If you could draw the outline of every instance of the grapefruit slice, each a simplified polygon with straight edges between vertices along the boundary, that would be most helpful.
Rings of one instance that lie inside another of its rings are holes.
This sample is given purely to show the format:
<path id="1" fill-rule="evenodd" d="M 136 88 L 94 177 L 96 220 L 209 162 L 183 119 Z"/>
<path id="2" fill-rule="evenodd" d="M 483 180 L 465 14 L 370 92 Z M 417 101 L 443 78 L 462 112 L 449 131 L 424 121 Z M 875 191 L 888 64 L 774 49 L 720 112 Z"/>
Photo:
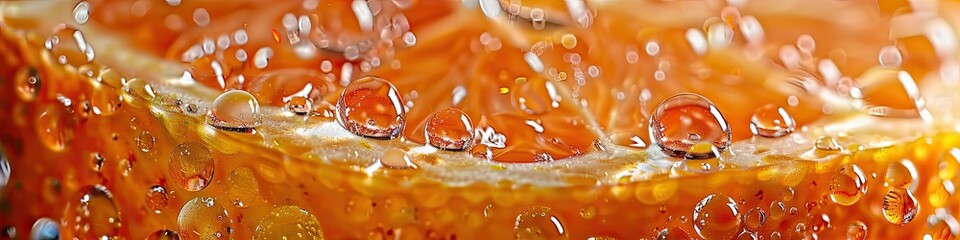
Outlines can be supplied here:
<path id="1" fill-rule="evenodd" d="M 5 146 L 0 163 L 0 236 L 18 238 L 276 239 L 281 238 L 344 239 L 702 239 L 905 238 L 954 239 L 960 232 L 954 194 L 960 156 L 957 27 L 960 4 L 952 1 L 660 1 L 287 1 L 273 2 L 115 1 L 93 0 L 77 2 L 0 2 L 0 79 L 6 87 L 0 95 L 0 141 Z"/>

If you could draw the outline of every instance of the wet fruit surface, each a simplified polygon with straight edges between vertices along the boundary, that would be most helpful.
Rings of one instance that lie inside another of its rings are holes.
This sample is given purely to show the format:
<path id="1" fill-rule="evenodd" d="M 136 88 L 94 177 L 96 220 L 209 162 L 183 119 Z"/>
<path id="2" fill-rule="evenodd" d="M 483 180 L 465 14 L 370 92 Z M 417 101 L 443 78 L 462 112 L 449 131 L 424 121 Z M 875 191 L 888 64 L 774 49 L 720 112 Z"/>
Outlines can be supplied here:
<path id="1" fill-rule="evenodd" d="M 957 33 L 959 5 L 951 1 L 661 1 L 320 1 L 232 2 L 91 0 L 70 2 L 0 1 L 0 85 L 0 146 L 0 239 L 71 239 L 75 238 L 188 239 L 308 238 L 313 239 L 853 239 L 950 239 L 960 235 L 956 196 L 960 153 Z"/>

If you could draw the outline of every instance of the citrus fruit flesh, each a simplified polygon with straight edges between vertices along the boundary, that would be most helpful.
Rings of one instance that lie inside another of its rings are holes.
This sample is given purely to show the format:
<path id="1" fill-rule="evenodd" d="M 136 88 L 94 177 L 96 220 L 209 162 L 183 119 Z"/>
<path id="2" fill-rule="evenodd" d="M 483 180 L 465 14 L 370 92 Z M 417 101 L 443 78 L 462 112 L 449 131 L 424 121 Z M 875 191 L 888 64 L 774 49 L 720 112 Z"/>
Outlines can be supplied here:
<path id="1" fill-rule="evenodd" d="M 0 101 L 0 141 L 4 146 L 0 169 L 0 236 L 16 238 L 165 238 L 488 239 L 796 239 L 955 238 L 960 231 L 955 190 L 960 154 L 960 71 L 957 28 L 960 3 L 953 1 L 443 1 L 118 1 L 0 1 Z"/>

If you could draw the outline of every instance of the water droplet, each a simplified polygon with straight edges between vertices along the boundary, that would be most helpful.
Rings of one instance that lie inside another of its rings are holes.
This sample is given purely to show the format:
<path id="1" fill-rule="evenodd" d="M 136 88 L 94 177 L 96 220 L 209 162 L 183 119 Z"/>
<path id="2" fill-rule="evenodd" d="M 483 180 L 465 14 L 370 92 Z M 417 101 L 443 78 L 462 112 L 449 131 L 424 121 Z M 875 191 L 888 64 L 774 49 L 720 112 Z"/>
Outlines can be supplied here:
<path id="1" fill-rule="evenodd" d="M 36 68 L 30 67 L 21 67 L 17 72 L 14 78 L 14 83 L 16 91 L 17 96 L 22 100 L 29 102 L 33 101 L 36 97 L 41 86 L 41 79 L 39 73 Z"/>
<path id="2" fill-rule="evenodd" d="M 516 80 L 517 84 L 513 90 L 506 88 L 501 88 L 501 93 L 504 94 L 512 92 L 512 98 L 516 107 L 528 114 L 535 115 L 543 114 L 551 109 L 559 107 L 562 100 L 558 93 L 555 83 L 543 78 L 529 78 L 521 77 Z"/>
<path id="3" fill-rule="evenodd" d="M 240 167 L 235 169 L 227 176 L 226 196 L 236 207 L 246 207 L 258 200 L 260 197 L 259 183 L 255 177 L 253 171 L 246 167 Z"/>
<path id="4" fill-rule="evenodd" d="M 796 126 L 794 119 L 781 107 L 772 104 L 768 104 L 757 109 L 751 118 L 750 128 L 754 135 L 773 138 L 780 137 L 793 132 Z"/>
<path id="5" fill-rule="evenodd" d="M 148 152 L 152 150 L 154 147 L 156 140 L 156 138 L 148 131 L 142 131 L 135 140 L 140 150 L 144 152 Z"/>
<path id="6" fill-rule="evenodd" d="M 960 172 L 960 149 L 956 148 L 952 148 L 943 154 L 940 158 L 938 175 L 941 179 L 946 180 L 952 180 L 956 177 L 958 172 Z"/>
<path id="7" fill-rule="evenodd" d="M 392 168 L 399 169 L 406 169 L 411 168 L 415 169 L 418 167 L 410 161 L 409 157 L 404 150 L 396 148 L 392 148 L 385 151 L 379 160 L 382 165 Z"/>
<path id="8" fill-rule="evenodd" d="M 849 225 L 846 233 L 847 239 L 856 240 L 865 240 L 867 235 L 868 231 L 866 224 L 861 221 L 855 221 Z"/>
<path id="9" fill-rule="evenodd" d="M 684 156 L 684 161 L 687 171 L 703 174 L 712 173 L 721 170 L 723 166 L 719 159 L 721 152 L 718 148 L 710 143 L 704 142 L 700 142 L 695 144 L 688 150 Z"/>
<path id="10" fill-rule="evenodd" d="M 205 146 L 198 142 L 190 141 L 180 144 L 174 148 L 169 159 L 169 172 L 174 182 L 182 187 L 186 190 L 195 192 L 203 189 L 209 185 L 214 173 L 214 164 L 211 151 Z"/>
<path id="11" fill-rule="evenodd" d="M 931 178 L 928 182 L 927 190 L 929 203 L 935 208 L 940 208 L 946 206 L 955 191 L 955 187 L 952 181 L 945 181 L 938 178 Z"/>
<path id="12" fill-rule="evenodd" d="M 681 228 L 677 227 L 668 227 L 670 228 L 665 228 L 659 231 L 656 236 L 655 240 L 675 240 L 688 239 L 692 239 L 688 233 Z"/>
<path id="13" fill-rule="evenodd" d="M 121 224 L 120 213 L 114 201 L 112 194 L 103 185 L 94 185 L 83 188 L 67 202 L 62 223 L 64 228 L 73 235 L 81 238 L 92 239 L 97 239 L 103 237 L 111 238 L 119 235 Z"/>
<path id="14" fill-rule="evenodd" d="M 700 95 L 689 93 L 682 93 L 669 98 L 660 103 L 651 117 L 649 130 L 650 138 L 667 155 L 678 158 L 683 157 L 694 144 L 700 142 L 709 142 L 722 152 L 731 144 L 731 134 L 729 124 L 713 103 Z"/>
<path id="15" fill-rule="evenodd" d="M 70 145 L 74 139 L 74 132 L 77 125 L 77 118 L 68 101 L 62 101 L 49 104 L 42 111 L 38 116 L 36 122 L 36 127 L 37 135 L 41 143 L 48 148 L 56 152 L 64 151 Z"/>
<path id="16" fill-rule="evenodd" d="M 341 126 L 352 133 L 362 136 L 380 139 L 392 139 L 399 136 L 404 126 L 406 111 L 399 93 L 393 85 L 386 80 L 376 77 L 364 77 L 350 83 L 344 90 L 338 100 L 336 105 L 337 119 Z"/>
<path id="17" fill-rule="evenodd" d="M 816 149 L 821 151 L 836 152 L 841 150 L 841 148 L 839 144 L 835 138 L 827 136 L 821 136 L 815 141 L 815 145 L 814 143 Z"/>
<path id="18" fill-rule="evenodd" d="M 177 219 L 178 231 L 184 239 L 229 239 L 231 234 L 230 227 L 230 219 L 225 209 L 220 205 L 215 202 L 213 198 L 198 197 L 190 200 L 181 208 Z"/>
<path id="19" fill-rule="evenodd" d="M 897 187 L 892 189 L 888 192 L 886 194 L 883 199 L 882 212 L 886 220 L 891 223 L 897 225 L 904 225 L 912 221 L 918 213 L 920 209 L 919 202 L 916 201 L 912 193 L 906 189 Z"/>
<path id="20" fill-rule="evenodd" d="M 516 239 L 568 239 L 569 236 L 561 216 L 555 213 L 551 208 L 543 206 L 534 206 L 517 215 L 514 227 L 516 235 Z"/>
<path id="21" fill-rule="evenodd" d="M 171 230 L 165 229 L 155 231 L 146 238 L 148 240 L 178 240 L 180 239 L 179 235 L 175 232 Z"/>
<path id="22" fill-rule="evenodd" d="M 60 239 L 60 226 L 54 220 L 47 218 L 40 218 L 33 224 L 31 230 L 29 238 L 35 240 L 56 240 Z"/>
<path id="23" fill-rule="evenodd" d="M 242 90 L 232 90 L 222 94 L 215 99 L 207 116 L 207 123 L 212 126 L 222 129 L 243 132 L 247 132 L 259 126 L 261 122 L 261 118 L 258 101 L 254 96 L 247 92 Z"/>
<path id="24" fill-rule="evenodd" d="M 152 185 L 148 190 L 146 194 L 146 204 L 147 208 L 151 210 L 156 214 L 160 214 L 166 207 L 168 203 L 168 198 L 166 189 L 160 185 Z"/>
<path id="25" fill-rule="evenodd" d="M 194 10 L 192 17 L 193 17 L 193 21 L 199 26 L 204 27 L 210 24 L 210 16 L 208 11 L 204 8 L 198 8 Z"/>
<path id="26" fill-rule="evenodd" d="M 85 1 L 82 1 L 76 5 L 73 11 L 74 19 L 77 23 L 82 25 L 86 23 L 89 19 L 90 15 L 90 7 L 89 3 Z"/>
<path id="27" fill-rule="evenodd" d="M 259 49 L 255 52 L 255 53 L 253 61 L 254 61 L 254 66 L 258 69 L 262 69 L 266 68 L 269 62 L 269 61 L 273 56 L 274 52 L 272 48 L 267 47 L 263 47 Z"/>
<path id="28" fill-rule="evenodd" d="M 252 239 L 324 239 L 323 234 L 319 222 L 316 217 L 300 207 L 294 206 L 282 206 L 275 209 L 260 221 L 254 232 Z"/>
<path id="29" fill-rule="evenodd" d="M 407 46 L 411 47 L 415 45 L 416 45 L 417 40 L 416 35 L 415 35 L 411 32 L 405 32 L 402 37 L 403 41 L 406 45 Z"/>
<path id="30" fill-rule="evenodd" d="M 708 237 L 731 238 L 740 232 L 741 217 L 739 213 L 738 205 L 733 199 L 721 194 L 713 194 L 704 198 L 695 206 L 693 214 L 693 220 L 695 229 L 701 237 Z"/>
<path id="31" fill-rule="evenodd" d="M 850 164 L 840 168 L 838 172 L 831 178 L 831 182 L 829 186 L 830 192 L 830 199 L 836 203 L 845 206 L 850 206 L 857 202 L 867 191 L 867 187 L 865 175 L 859 167 L 855 164 Z"/>
<path id="32" fill-rule="evenodd" d="M 285 108 L 292 113 L 299 115 L 307 115 L 312 109 L 312 101 L 308 98 L 300 96 L 295 96 L 286 101 Z"/>
<path id="33" fill-rule="evenodd" d="M 566 49 L 572 49 L 576 47 L 577 43 L 577 39 L 575 35 L 571 34 L 566 34 L 562 36 L 561 41 L 561 45 Z"/>
<path id="34" fill-rule="evenodd" d="M 769 209 L 770 217 L 773 219 L 778 219 L 782 218 L 785 214 L 786 213 L 786 209 L 784 203 L 777 201 L 772 201 Z"/>
<path id="35" fill-rule="evenodd" d="M 750 231 L 755 232 L 759 231 L 760 227 L 765 223 L 766 219 L 766 213 L 761 208 L 757 207 L 750 210 L 745 213 L 743 221 L 744 221 L 744 226 Z"/>
<path id="36" fill-rule="evenodd" d="M 900 67 L 902 62 L 903 58 L 899 49 L 895 46 L 885 46 L 880 49 L 879 56 L 879 61 L 881 66 L 888 67 L 895 67 L 893 68 Z"/>
<path id="37" fill-rule="evenodd" d="M 427 124 L 425 130 L 425 135 L 427 143 L 433 146 L 441 149 L 459 151 L 469 148 L 473 142 L 474 134 L 472 122 L 468 115 L 460 109 L 454 108 L 447 108 L 442 110 L 438 111 L 428 118 Z"/>
<path id="38" fill-rule="evenodd" d="M 900 161 L 893 162 L 888 165 L 886 174 L 884 180 L 884 186 L 898 188 L 906 188 L 911 190 L 915 190 L 918 181 L 917 170 L 913 162 L 908 159 L 904 159 Z"/>
<path id="39" fill-rule="evenodd" d="M 11 167 L 10 167 L 8 158 L 5 152 L 1 150 L 0 151 L 0 191 L 6 187 L 8 185 L 10 177 L 11 171 Z"/>

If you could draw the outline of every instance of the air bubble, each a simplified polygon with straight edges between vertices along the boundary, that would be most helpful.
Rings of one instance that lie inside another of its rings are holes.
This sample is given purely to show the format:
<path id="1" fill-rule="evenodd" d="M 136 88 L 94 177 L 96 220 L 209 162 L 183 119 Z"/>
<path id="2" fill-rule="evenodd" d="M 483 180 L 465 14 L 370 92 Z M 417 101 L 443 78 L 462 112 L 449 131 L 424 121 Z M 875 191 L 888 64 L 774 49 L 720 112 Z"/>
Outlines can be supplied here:
<path id="1" fill-rule="evenodd" d="M 190 200 L 182 207 L 177 218 L 178 232 L 186 239 L 230 239 L 230 219 L 225 209 L 212 198 L 198 197 Z"/>
<path id="2" fill-rule="evenodd" d="M 247 92 L 242 90 L 232 90 L 222 94 L 215 99 L 207 116 L 207 124 L 222 129 L 243 132 L 248 132 L 259 126 L 261 122 L 261 118 L 258 101 L 254 96 Z"/>
<path id="3" fill-rule="evenodd" d="M 461 151 L 470 147 L 473 142 L 474 135 L 472 122 L 468 115 L 460 109 L 454 108 L 448 108 L 438 111 L 428 118 L 426 127 L 424 133 L 428 144 L 435 147 L 446 150 Z"/>
<path id="4" fill-rule="evenodd" d="M 774 138 L 780 137 L 793 132 L 796 126 L 794 119 L 781 107 L 772 104 L 768 104 L 757 109 L 751 118 L 750 124 L 750 128 L 754 135 L 765 137 Z"/>
<path id="5" fill-rule="evenodd" d="M 673 96 L 660 103 L 650 118 L 649 131 L 651 141 L 658 146 L 667 155 L 678 158 L 684 157 L 689 149 L 698 142 L 708 142 L 715 146 L 722 153 L 731 143 L 731 133 L 729 124 L 714 104 L 702 96 L 691 93 L 682 93 Z"/>
<path id="6" fill-rule="evenodd" d="M 912 221 L 918 213 L 920 209 L 919 202 L 916 201 L 912 193 L 906 189 L 897 187 L 886 193 L 883 199 L 882 210 L 885 219 L 889 222 L 893 224 L 902 226 Z"/>
<path id="7" fill-rule="evenodd" d="M 148 190 L 146 194 L 146 205 L 148 209 L 152 211 L 156 214 L 160 214 L 166 207 L 169 201 L 167 191 L 163 186 L 159 185 L 152 185 Z"/>
<path id="8" fill-rule="evenodd" d="M 402 37 L 404 42 L 407 46 L 412 46 L 416 45 L 417 39 L 415 35 L 411 32 L 405 32 Z"/>
<path id="9" fill-rule="evenodd" d="M 516 234 L 515 239 L 568 239 L 569 235 L 567 231 L 562 218 L 549 207 L 541 206 L 534 206 L 517 215 L 515 222 L 514 229 Z"/>
<path id="10" fill-rule="evenodd" d="M 700 236 L 706 238 L 717 238 L 728 239 L 734 237 L 741 229 L 741 217 L 739 212 L 738 205 L 733 199 L 721 194 L 713 194 L 702 199 L 695 207 L 693 214 L 693 221 L 695 229 Z"/>
<path id="11" fill-rule="evenodd" d="M 253 239 L 324 239 L 323 234 L 319 222 L 316 217 L 300 207 L 294 206 L 282 206 L 275 209 L 260 221 L 254 232 Z"/>
<path id="12" fill-rule="evenodd" d="M 169 172 L 173 182 L 184 188 L 185 190 L 194 192 L 202 190 L 209 185 L 214 173 L 214 166 L 212 154 L 208 148 L 199 142 L 190 141 L 180 144 L 174 148 L 169 159 Z"/>
<path id="13" fill-rule="evenodd" d="M 381 139 L 392 139 L 399 136 L 404 126 L 406 111 L 399 93 L 391 83 L 383 79 L 371 76 L 358 79 L 350 83 L 343 91 L 336 104 L 337 119 L 340 125 L 352 133 L 362 136 Z"/>
<path id="14" fill-rule="evenodd" d="M 566 34 L 561 37 L 561 45 L 566 49 L 572 49 L 576 47 L 577 43 L 577 39 L 575 35 L 571 34 Z"/>
<path id="15" fill-rule="evenodd" d="M 117 237 L 120 233 L 121 222 L 119 210 L 114 201 L 112 194 L 102 185 L 86 186 L 78 191 L 78 193 L 69 199 L 65 208 L 64 215 L 62 223 L 64 228 L 73 235 L 82 238 L 89 239 L 110 238 Z"/>
<path id="16" fill-rule="evenodd" d="M 17 72 L 14 78 L 14 86 L 16 94 L 20 99 L 24 101 L 29 102 L 33 101 L 37 96 L 41 86 L 41 80 L 40 75 L 36 68 L 30 67 L 21 67 Z"/>
<path id="17" fill-rule="evenodd" d="M 199 26 L 204 27 L 210 24 L 210 16 L 207 10 L 203 8 L 199 8 L 194 10 L 193 15 L 193 19 L 195 23 Z"/>

